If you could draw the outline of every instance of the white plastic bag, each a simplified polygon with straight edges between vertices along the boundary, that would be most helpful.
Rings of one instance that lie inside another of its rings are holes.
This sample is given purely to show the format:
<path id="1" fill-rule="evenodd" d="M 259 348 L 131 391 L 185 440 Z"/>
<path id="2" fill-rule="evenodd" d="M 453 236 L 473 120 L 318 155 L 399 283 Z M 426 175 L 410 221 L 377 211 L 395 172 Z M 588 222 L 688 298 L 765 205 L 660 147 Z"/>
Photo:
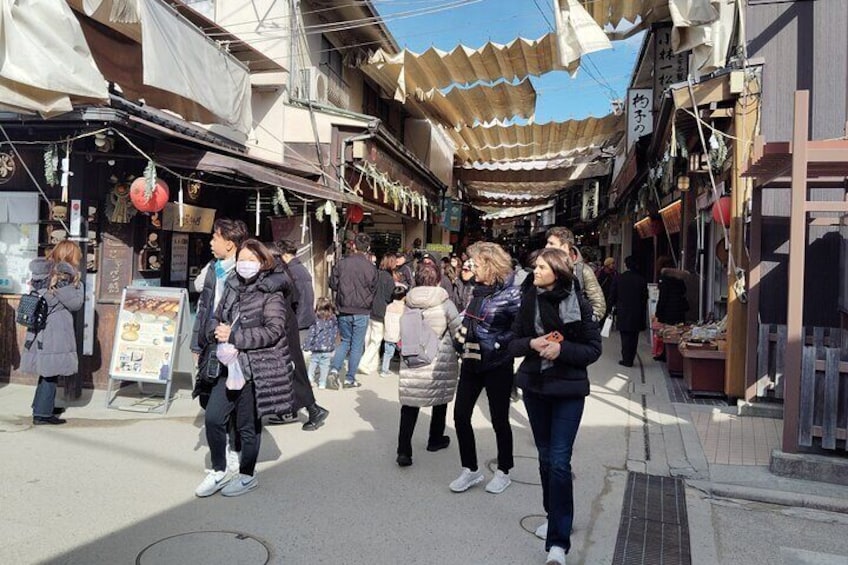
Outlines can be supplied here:
<path id="1" fill-rule="evenodd" d="M 610 314 L 605 320 L 600 333 L 602 337 L 606 338 L 610 336 L 610 334 L 613 322 L 613 318 Z"/>
<path id="2" fill-rule="evenodd" d="M 245 379 L 242 370 L 238 361 L 238 351 L 231 343 L 219 343 L 217 346 L 216 355 L 219 361 L 227 366 L 228 373 L 225 385 L 228 390 L 241 390 L 245 385 Z"/>

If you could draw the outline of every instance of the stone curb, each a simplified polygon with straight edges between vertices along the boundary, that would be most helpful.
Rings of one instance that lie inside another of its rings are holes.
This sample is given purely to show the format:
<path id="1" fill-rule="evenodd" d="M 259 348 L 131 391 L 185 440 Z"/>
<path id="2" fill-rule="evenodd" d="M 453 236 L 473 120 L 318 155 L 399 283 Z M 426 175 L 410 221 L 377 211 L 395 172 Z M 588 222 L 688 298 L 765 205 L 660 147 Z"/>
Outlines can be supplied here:
<path id="1" fill-rule="evenodd" d="M 696 481 L 687 481 L 688 485 L 713 497 L 738 499 L 786 506 L 806 508 L 816 510 L 848 514 L 848 499 L 831 498 L 822 496 L 737 485 Z"/>

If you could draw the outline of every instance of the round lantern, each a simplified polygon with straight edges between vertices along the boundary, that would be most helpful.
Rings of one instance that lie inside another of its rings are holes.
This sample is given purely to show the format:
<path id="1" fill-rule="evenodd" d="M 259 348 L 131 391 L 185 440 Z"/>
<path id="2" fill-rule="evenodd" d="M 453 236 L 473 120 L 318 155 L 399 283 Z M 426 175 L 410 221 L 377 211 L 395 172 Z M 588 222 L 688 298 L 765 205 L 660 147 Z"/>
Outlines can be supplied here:
<path id="1" fill-rule="evenodd" d="M 169 186 L 161 179 L 157 178 L 154 188 L 149 198 L 146 193 L 147 180 L 143 177 L 138 177 L 132 183 L 130 189 L 130 198 L 135 208 L 142 212 L 152 213 L 161 211 L 165 206 L 169 198 Z"/>
<path id="2" fill-rule="evenodd" d="M 355 204 L 353 204 L 348 207 L 347 214 L 348 219 L 351 223 L 356 224 L 360 223 L 364 217 L 364 211 L 362 207 Z"/>
<path id="3" fill-rule="evenodd" d="M 717 222 L 722 222 L 726 228 L 730 225 L 731 213 L 731 196 L 723 196 L 713 204 L 712 211 L 712 218 Z"/>

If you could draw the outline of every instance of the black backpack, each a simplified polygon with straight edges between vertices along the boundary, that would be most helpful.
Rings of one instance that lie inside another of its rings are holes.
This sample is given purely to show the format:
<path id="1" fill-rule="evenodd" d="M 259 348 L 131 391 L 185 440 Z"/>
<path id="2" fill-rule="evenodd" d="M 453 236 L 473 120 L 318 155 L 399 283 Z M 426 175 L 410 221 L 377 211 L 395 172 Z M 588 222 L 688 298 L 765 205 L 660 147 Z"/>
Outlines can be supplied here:
<path id="1" fill-rule="evenodd" d="M 45 328 L 48 315 L 48 305 L 43 296 L 36 291 L 33 291 L 28 294 L 21 296 L 16 315 L 16 322 L 24 326 L 32 332 L 37 333 Z"/>

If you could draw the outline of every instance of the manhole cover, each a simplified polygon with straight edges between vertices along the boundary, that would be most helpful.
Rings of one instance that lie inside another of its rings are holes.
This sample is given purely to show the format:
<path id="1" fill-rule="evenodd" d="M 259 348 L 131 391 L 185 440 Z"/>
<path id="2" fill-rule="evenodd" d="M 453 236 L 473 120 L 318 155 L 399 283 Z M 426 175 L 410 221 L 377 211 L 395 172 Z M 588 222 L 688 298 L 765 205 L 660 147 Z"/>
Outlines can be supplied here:
<path id="1" fill-rule="evenodd" d="M 138 555 L 136 561 L 136 565 L 157 565 L 165 563 L 204 563 L 204 565 L 231 565 L 235 563 L 247 565 L 270 563 L 271 549 L 262 541 L 245 533 L 232 531 L 202 531 L 183 533 L 168 537 L 153 543 L 142 550 Z"/>
<path id="2" fill-rule="evenodd" d="M 539 475 L 538 459 L 534 457 L 514 455 L 514 467 L 509 471 L 509 476 L 512 481 L 519 484 L 541 486 L 541 481 Z M 491 459 L 486 464 L 487 468 L 493 473 L 497 468 L 497 459 Z"/>

